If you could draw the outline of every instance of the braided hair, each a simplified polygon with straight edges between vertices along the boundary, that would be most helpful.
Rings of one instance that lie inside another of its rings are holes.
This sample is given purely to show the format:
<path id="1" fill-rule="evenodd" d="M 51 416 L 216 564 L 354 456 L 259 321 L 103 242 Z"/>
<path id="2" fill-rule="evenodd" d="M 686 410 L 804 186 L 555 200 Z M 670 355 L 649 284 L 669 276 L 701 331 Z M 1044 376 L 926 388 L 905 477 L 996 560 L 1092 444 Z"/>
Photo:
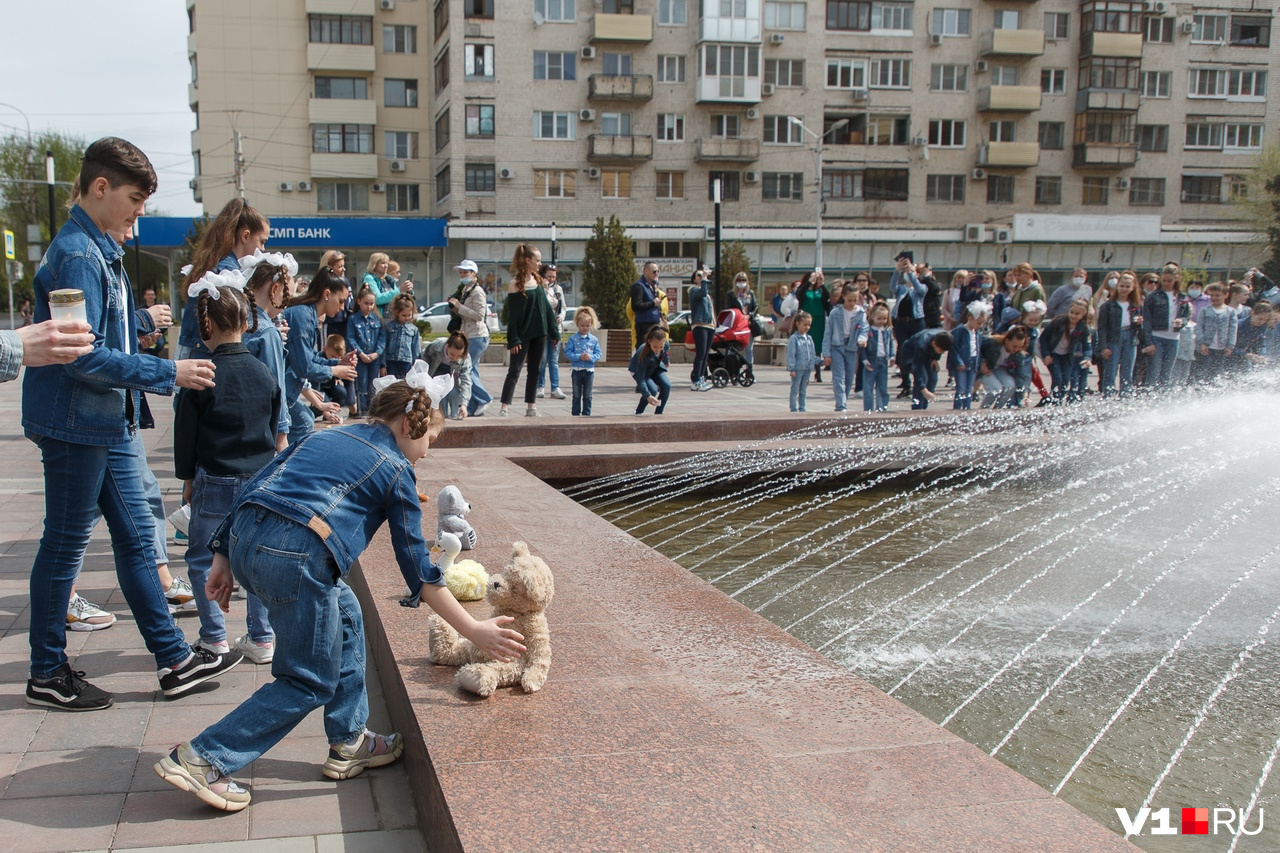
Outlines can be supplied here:
<path id="1" fill-rule="evenodd" d="M 244 330 L 249 322 L 251 294 L 248 298 L 239 289 L 221 285 L 218 289 L 220 295 L 220 299 L 213 299 L 207 291 L 200 293 L 197 303 L 197 314 L 201 338 L 206 341 L 212 340 L 214 328 L 224 333 Z"/>
<path id="2" fill-rule="evenodd" d="M 274 265 L 264 262 L 257 265 L 246 284 L 245 291 L 251 307 L 251 312 L 254 316 L 254 327 L 249 331 L 256 331 L 256 310 L 257 304 L 254 291 L 264 288 L 271 306 L 279 310 L 286 308 L 288 304 L 288 294 L 289 288 L 287 284 L 288 272 L 283 265 Z M 270 299 L 270 289 L 278 281 L 282 283 L 281 292 L 278 302 Z"/>
<path id="3" fill-rule="evenodd" d="M 409 436 L 413 439 L 419 439 L 435 425 L 443 426 L 444 420 L 441 410 L 432 406 L 426 390 L 414 388 L 403 381 L 398 381 L 378 392 L 370 403 L 366 416 L 367 420 L 388 425 L 402 414 L 407 418 L 409 425 Z M 405 411 L 412 400 L 412 407 Z"/>

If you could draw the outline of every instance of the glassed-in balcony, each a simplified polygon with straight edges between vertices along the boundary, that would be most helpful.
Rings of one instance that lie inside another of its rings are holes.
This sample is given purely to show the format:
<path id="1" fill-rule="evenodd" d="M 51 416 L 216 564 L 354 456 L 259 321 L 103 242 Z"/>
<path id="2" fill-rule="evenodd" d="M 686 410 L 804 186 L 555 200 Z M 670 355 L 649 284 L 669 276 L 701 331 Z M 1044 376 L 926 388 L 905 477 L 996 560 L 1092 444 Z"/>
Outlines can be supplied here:
<path id="1" fill-rule="evenodd" d="M 1045 34 L 1043 30 L 1025 29 L 994 29 L 982 33 L 980 40 L 980 54 L 984 56 L 1038 56 L 1044 53 Z"/>
<path id="2" fill-rule="evenodd" d="M 986 167 L 1028 167 L 1037 165 L 1041 148 L 1037 142 L 991 142 L 978 147 L 978 165 Z"/>
<path id="3" fill-rule="evenodd" d="M 1081 35 L 1081 56 L 1128 58 L 1141 58 L 1143 49 L 1143 37 L 1142 33 L 1090 32 Z"/>
<path id="4" fill-rule="evenodd" d="M 653 35 L 653 18 L 647 15 L 596 13 L 593 17 L 592 41 L 607 41 L 645 43 L 652 41 Z"/>
<path id="5" fill-rule="evenodd" d="M 978 109 L 982 111 L 1032 111 L 1040 109 L 1041 105 L 1042 92 L 1039 86 L 1031 85 L 995 85 L 981 88 L 978 93 Z"/>
<path id="6" fill-rule="evenodd" d="M 1129 144 L 1097 143 L 1082 143 L 1074 145 L 1074 158 L 1073 165 L 1078 168 L 1122 168 L 1135 165 L 1137 161 L 1137 145 Z"/>

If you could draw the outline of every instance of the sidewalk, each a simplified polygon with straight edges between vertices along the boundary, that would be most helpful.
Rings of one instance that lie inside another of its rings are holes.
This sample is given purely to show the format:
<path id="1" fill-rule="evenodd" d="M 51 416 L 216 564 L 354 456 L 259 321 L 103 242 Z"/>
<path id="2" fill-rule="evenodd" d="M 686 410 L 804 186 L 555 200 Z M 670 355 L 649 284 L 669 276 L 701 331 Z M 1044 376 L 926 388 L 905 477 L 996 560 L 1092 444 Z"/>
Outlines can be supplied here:
<path id="1" fill-rule="evenodd" d="M 43 481 L 38 451 L 19 429 L 20 381 L 0 385 L 0 531 L 0 809 L 0 846 L 10 853 L 131 849 L 180 850 L 184 853 L 326 853 L 340 851 L 416 852 L 425 850 L 403 763 L 371 771 L 341 783 L 326 779 L 319 770 L 328 750 L 319 713 L 313 714 L 288 738 L 238 777 L 253 789 L 253 806 L 237 814 L 220 813 L 161 781 L 151 766 L 178 741 L 192 737 L 250 695 L 271 673 L 246 661 L 217 681 L 217 687 L 168 702 L 158 692 L 153 659 L 145 650 L 116 582 L 108 533 L 103 523 L 95 530 L 77 589 L 84 597 L 118 615 L 117 623 L 105 631 L 67 634 L 72 667 L 85 670 L 91 681 L 116 694 L 116 705 L 105 711 L 77 714 L 39 709 L 24 702 L 28 667 L 28 575 L 43 529 Z M 145 432 L 150 461 L 171 504 L 176 505 L 180 486 L 172 476 L 172 411 L 165 397 L 152 402 L 159 428 Z M 390 723 L 376 672 L 369 660 L 370 728 L 385 732 Z M 244 632 L 244 602 L 234 598 L 227 631 L 233 638 Z M 174 575 L 184 574 L 183 546 L 169 545 Z M 197 639 L 198 621 L 194 614 L 178 620 L 190 640 Z"/>

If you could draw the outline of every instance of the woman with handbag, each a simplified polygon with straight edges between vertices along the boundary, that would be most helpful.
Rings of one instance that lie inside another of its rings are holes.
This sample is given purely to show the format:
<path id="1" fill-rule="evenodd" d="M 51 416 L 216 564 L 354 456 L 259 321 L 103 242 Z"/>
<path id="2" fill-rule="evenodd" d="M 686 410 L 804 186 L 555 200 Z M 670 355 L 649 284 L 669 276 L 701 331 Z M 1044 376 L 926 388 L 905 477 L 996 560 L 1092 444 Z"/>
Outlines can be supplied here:
<path id="1" fill-rule="evenodd" d="M 748 276 L 746 272 L 738 272 L 734 280 L 734 292 L 727 297 L 727 308 L 740 310 L 748 319 L 750 333 L 750 337 L 745 348 L 744 360 L 747 365 L 753 365 L 753 351 L 755 339 L 763 334 L 763 328 L 756 317 L 758 305 L 754 295 L 749 288 Z"/>

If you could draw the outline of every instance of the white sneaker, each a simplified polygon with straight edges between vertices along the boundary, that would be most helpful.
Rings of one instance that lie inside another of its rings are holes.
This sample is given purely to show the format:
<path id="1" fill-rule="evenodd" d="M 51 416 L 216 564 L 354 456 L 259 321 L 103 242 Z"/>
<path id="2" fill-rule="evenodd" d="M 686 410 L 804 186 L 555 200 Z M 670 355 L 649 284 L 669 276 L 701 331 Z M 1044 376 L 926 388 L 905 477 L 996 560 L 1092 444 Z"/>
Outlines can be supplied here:
<path id="1" fill-rule="evenodd" d="M 192 588 L 188 579 L 174 576 L 172 585 L 164 591 L 171 615 L 195 612 L 197 608 Z"/>
<path id="2" fill-rule="evenodd" d="M 566 398 L 566 396 L 560 388 L 556 387 L 551 390 L 550 395 L 552 398 L 561 400 Z"/>
<path id="3" fill-rule="evenodd" d="M 484 415 L 490 404 L 488 403 L 484 403 L 479 406 L 471 417 L 480 417 Z"/>
<path id="4" fill-rule="evenodd" d="M 545 398 L 546 394 L 544 388 L 538 388 L 536 397 L 541 398 Z"/>
<path id="5" fill-rule="evenodd" d="M 109 628 L 116 622 L 116 616 L 92 604 L 77 594 L 71 597 L 66 616 L 66 625 L 67 629 L 78 632 L 89 632 Z"/>
<path id="6" fill-rule="evenodd" d="M 189 504 L 184 504 L 167 516 L 168 522 L 173 525 L 176 530 L 186 536 L 188 532 L 190 517 L 190 508 Z"/>
<path id="7" fill-rule="evenodd" d="M 194 645 L 198 648 L 203 648 L 216 655 L 226 655 L 230 653 L 230 644 L 225 640 L 218 643 L 210 643 L 202 638 Z"/>
<path id="8" fill-rule="evenodd" d="M 240 652 L 248 659 L 258 665 L 268 664 L 272 662 L 274 653 L 274 643 L 259 644 L 252 640 L 248 634 L 237 639 L 234 645 L 235 649 Z"/>

